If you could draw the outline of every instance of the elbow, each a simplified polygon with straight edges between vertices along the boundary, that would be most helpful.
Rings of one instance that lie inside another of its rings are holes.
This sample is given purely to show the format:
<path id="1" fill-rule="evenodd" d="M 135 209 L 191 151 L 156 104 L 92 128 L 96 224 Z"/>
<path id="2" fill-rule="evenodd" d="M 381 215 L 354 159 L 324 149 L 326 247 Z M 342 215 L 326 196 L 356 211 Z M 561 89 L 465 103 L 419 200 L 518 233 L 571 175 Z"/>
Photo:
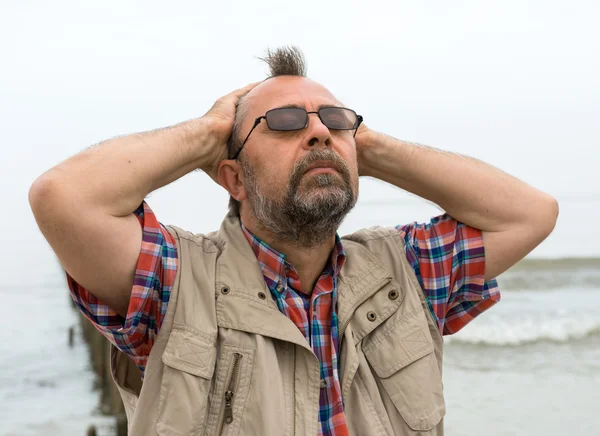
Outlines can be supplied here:
<path id="1" fill-rule="evenodd" d="M 35 217 L 39 213 L 44 203 L 44 199 L 47 199 L 50 191 L 49 184 L 46 180 L 45 174 L 36 179 L 30 187 L 28 193 L 28 201 L 31 209 Z"/>
<path id="2" fill-rule="evenodd" d="M 51 196 L 53 191 L 52 184 L 48 177 L 44 174 L 34 181 L 29 190 L 28 195 L 28 201 L 34 215 L 38 214 Z"/>
<path id="3" fill-rule="evenodd" d="M 32 184 L 28 192 L 28 199 L 30 207 L 36 220 L 40 226 L 50 218 L 61 210 L 61 206 L 59 200 L 62 196 L 61 182 L 55 178 L 52 174 L 44 173 L 37 179 Z"/>
<path id="4" fill-rule="evenodd" d="M 548 219 L 551 226 L 550 231 L 550 232 L 554 229 L 558 219 L 559 213 L 559 204 L 557 200 L 553 197 L 550 197 L 549 202 Z"/>
<path id="5" fill-rule="evenodd" d="M 537 225 L 543 240 L 551 234 L 555 227 L 558 219 L 559 213 L 559 204 L 557 200 L 553 197 L 549 195 L 545 195 L 543 203 L 538 210 L 539 216 Z"/>

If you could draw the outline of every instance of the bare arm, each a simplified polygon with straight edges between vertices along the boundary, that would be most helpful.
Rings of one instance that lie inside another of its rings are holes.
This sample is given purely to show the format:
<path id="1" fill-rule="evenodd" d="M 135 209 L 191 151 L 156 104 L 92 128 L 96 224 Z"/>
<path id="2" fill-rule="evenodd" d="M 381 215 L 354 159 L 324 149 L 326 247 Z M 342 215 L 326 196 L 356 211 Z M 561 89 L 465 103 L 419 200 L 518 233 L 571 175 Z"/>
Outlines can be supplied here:
<path id="1" fill-rule="evenodd" d="M 133 213 L 149 193 L 198 168 L 207 172 L 214 178 L 218 163 L 226 157 L 226 142 L 231 129 L 237 98 L 249 91 L 248 86 L 220 99 L 204 117 L 160 130 L 112 139 L 77 154 L 44 173 L 33 184 L 29 192 L 29 201 L 38 225 L 65 269 L 76 281 L 122 316 L 126 315 L 142 239 L 141 227 Z"/>
<path id="2" fill-rule="evenodd" d="M 401 141 L 386 135 L 365 129 L 357 137 L 357 146 L 361 175 L 371 176 L 388 182 L 437 204 L 454 218 L 470 226 L 483 231 L 486 254 L 486 281 L 497 276 L 520 260 L 544 240 L 554 228 L 558 214 L 558 204 L 554 198 L 491 166 L 475 159 Z"/>

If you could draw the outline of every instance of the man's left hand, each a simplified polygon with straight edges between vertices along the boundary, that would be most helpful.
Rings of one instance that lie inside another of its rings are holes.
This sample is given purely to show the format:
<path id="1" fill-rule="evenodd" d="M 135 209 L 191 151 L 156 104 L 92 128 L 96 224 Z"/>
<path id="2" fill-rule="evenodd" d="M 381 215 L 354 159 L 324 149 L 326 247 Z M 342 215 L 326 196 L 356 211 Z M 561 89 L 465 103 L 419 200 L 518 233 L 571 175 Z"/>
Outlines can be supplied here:
<path id="1" fill-rule="evenodd" d="M 364 176 L 368 175 L 366 161 L 365 151 L 373 145 L 373 133 L 363 122 L 359 127 L 355 136 L 357 157 L 359 176 Z"/>

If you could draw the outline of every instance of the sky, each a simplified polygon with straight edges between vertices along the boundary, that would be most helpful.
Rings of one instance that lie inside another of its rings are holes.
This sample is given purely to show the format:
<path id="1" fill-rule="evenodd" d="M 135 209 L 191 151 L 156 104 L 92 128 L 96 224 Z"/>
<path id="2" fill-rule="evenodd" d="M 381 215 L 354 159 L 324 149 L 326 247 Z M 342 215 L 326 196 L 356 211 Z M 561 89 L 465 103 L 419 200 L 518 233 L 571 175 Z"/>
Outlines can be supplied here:
<path id="1" fill-rule="evenodd" d="M 6 234 L 3 241 L 15 249 L 1 261 L 7 271 L 23 265 L 23 258 L 47 263 L 50 253 L 35 224 L 27 202 L 28 186 L 44 171 L 90 145 L 118 135 L 157 128 L 204 115 L 218 97 L 267 75 L 266 66 L 257 59 L 267 48 L 294 43 L 306 54 L 309 77 L 327 86 L 341 101 L 363 115 L 368 126 L 396 137 L 479 158 L 557 197 L 562 209 L 556 232 L 535 252 L 540 256 L 600 256 L 595 242 L 600 236 L 592 221 L 600 212 L 600 56 L 600 3 L 593 1 L 397 1 L 306 1 L 294 3 L 270 1 L 161 2 L 155 1 L 52 2 L 26 0 L 1 3 L 0 11 L 0 190 L 4 209 L 0 219 Z M 161 221 L 202 233 L 216 229 L 226 212 L 227 193 L 198 171 L 150 195 L 148 201 Z M 402 191 L 374 180 L 361 180 L 361 196 L 357 207 L 342 227 L 345 232 L 376 224 L 387 225 L 426 220 L 440 210 Z"/>

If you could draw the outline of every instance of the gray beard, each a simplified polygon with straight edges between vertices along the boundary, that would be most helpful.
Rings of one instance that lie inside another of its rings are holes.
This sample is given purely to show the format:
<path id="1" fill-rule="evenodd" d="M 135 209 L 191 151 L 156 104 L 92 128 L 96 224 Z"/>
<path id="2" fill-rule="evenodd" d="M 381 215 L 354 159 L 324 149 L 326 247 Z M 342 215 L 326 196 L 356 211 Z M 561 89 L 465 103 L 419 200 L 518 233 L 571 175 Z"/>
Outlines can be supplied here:
<path id="1" fill-rule="evenodd" d="M 328 150 L 317 150 L 312 152 L 296 165 L 290 177 L 287 191 L 282 199 L 271 199 L 263 193 L 253 169 L 244 158 L 241 163 L 245 179 L 245 186 L 249 202 L 255 216 L 260 225 L 277 239 L 282 242 L 292 243 L 304 248 L 311 248 L 323 243 L 335 233 L 346 216 L 355 205 L 357 198 L 352 188 L 350 173 L 346 164 L 335 152 Z M 298 191 L 307 167 L 316 160 L 327 160 L 337 162 L 340 167 L 340 174 L 319 174 L 312 176 L 310 181 L 304 182 L 303 193 Z"/>

